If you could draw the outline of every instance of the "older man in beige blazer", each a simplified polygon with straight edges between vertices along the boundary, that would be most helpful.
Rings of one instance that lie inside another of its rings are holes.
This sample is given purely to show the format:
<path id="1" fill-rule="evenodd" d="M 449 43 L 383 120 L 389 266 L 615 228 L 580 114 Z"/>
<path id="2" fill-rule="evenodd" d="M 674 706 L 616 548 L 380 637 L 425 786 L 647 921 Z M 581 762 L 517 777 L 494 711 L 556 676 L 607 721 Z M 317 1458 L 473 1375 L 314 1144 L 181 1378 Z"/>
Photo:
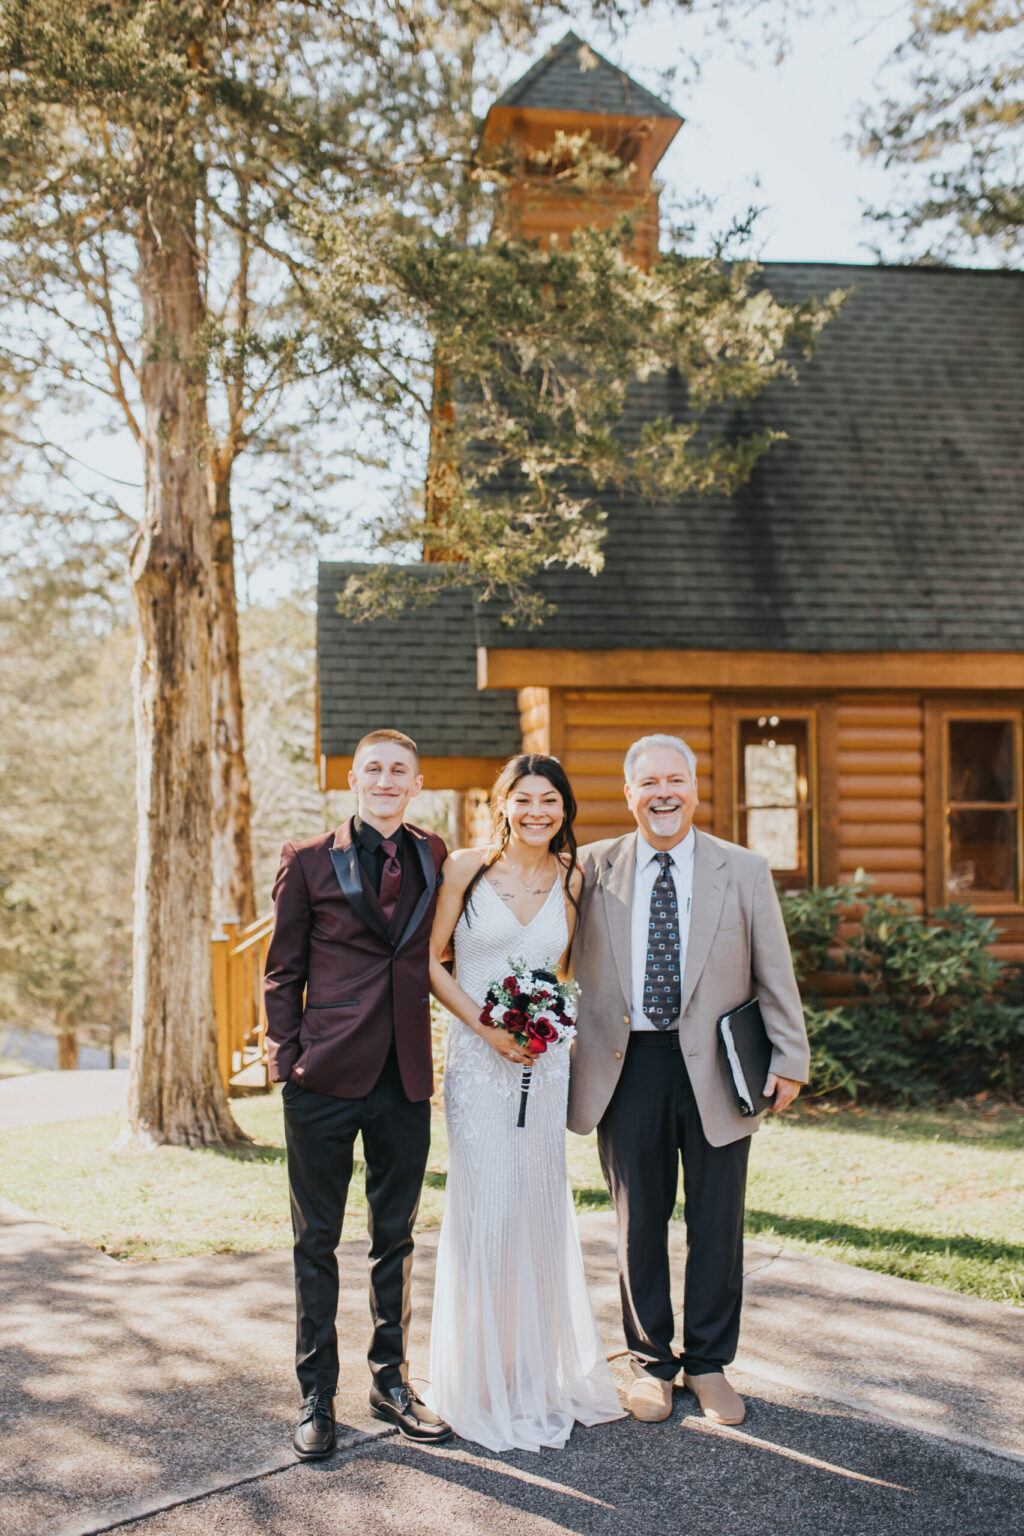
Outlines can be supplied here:
<path id="1" fill-rule="evenodd" d="M 601 1163 L 616 1209 L 623 1323 L 634 1371 L 628 1405 L 636 1418 L 653 1422 L 670 1416 L 673 1380 L 681 1368 L 705 1415 L 720 1423 L 741 1423 L 745 1405 L 723 1375 L 737 1348 L 741 1307 L 744 1198 L 750 1137 L 760 1120 L 740 1115 L 718 1041 L 717 1020 L 756 992 L 772 1046 L 771 1071 L 763 1090 L 777 1112 L 792 1102 L 808 1074 L 808 1042 L 784 924 L 767 859 L 693 828 L 698 799 L 695 755 L 682 740 L 654 734 L 633 744 L 625 761 L 625 796 L 639 830 L 579 850 L 584 873 L 583 918 L 575 944 L 574 969 L 582 991 L 569 1094 L 569 1129 L 586 1135 L 597 1125 Z M 675 1353 L 667 1238 L 682 1156 L 687 1244 L 682 1355 Z"/>

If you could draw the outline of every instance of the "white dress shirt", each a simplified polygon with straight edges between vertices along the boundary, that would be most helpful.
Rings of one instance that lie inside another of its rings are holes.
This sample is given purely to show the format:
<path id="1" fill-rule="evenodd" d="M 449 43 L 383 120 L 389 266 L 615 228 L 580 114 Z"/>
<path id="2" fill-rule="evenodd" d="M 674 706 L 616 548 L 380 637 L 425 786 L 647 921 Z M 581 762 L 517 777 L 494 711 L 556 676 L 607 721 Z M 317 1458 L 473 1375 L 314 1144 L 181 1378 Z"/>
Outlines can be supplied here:
<path id="1" fill-rule="evenodd" d="M 656 1029 L 643 1012 L 643 1005 L 651 899 L 659 870 L 658 853 L 639 831 L 637 836 L 631 931 L 631 1030 L 651 1031 Z M 668 851 L 672 861 L 670 868 L 676 891 L 679 924 L 680 956 L 679 975 L 683 978 L 688 942 L 694 873 L 695 833 L 692 826 L 685 838 Z"/>

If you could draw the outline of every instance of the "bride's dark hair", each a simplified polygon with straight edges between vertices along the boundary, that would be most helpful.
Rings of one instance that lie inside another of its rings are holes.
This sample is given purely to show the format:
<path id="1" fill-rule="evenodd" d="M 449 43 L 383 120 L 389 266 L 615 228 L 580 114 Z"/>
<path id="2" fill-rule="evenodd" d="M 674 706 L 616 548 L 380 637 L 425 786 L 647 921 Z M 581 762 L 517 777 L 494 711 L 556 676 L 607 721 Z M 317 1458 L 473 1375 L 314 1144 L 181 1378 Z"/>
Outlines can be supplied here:
<path id="1" fill-rule="evenodd" d="M 513 757 L 498 774 L 491 792 L 492 814 L 491 846 L 496 850 L 484 861 L 468 883 L 462 902 L 462 912 L 470 924 L 469 902 L 476 885 L 507 850 L 511 836 L 511 828 L 504 809 L 505 802 L 522 779 L 535 775 L 547 779 L 562 798 L 563 822 L 549 842 L 549 851 L 565 865 L 563 881 L 566 895 L 576 914 L 577 927 L 581 916 L 578 898 L 573 892 L 571 883 L 577 860 L 577 844 L 574 828 L 577 804 L 568 776 L 556 758 L 542 754 L 526 753 Z"/>

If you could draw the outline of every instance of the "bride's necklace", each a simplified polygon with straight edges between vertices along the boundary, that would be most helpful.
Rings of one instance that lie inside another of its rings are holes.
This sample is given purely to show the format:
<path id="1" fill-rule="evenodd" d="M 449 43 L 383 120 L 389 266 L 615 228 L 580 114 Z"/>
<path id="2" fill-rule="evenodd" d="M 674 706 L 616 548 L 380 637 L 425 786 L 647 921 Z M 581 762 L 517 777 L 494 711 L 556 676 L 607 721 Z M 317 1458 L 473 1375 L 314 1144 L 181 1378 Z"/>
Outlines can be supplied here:
<path id="1" fill-rule="evenodd" d="M 524 891 L 529 895 L 545 894 L 549 893 L 554 882 L 550 882 L 547 886 L 541 885 L 531 885 L 526 878 L 511 861 L 506 858 L 505 866 L 508 871 L 513 874 Z M 542 875 L 535 878 L 543 878 Z"/>

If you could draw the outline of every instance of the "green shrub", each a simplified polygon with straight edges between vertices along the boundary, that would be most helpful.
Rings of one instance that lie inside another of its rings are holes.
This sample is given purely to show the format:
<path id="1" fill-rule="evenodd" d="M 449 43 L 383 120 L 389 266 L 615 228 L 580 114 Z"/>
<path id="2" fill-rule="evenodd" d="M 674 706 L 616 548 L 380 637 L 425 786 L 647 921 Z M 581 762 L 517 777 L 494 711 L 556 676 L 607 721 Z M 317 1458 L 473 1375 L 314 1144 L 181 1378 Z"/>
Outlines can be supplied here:
<path id="1" fill-rule="evenodd" d="M 805 1012 L 812 1053 L 812 1092 L 912 1101 L 938 1096 L 955 1097 L 995 1088 L 1014 1095 L 1021 1087 L 1021 1058 L 1024 1053 L 1024 969 L 1003 967 L 990 950 L 995 933 L 993 922 L 958 904 L 935 912 L 926 923 L 905 900 L 872 891 L 862 870 L 853 880 L 833 886 L 780 894 L 798 975 L 806 990 Z M 839 968 L 852 979 L 850 1002 L 825 1008 L 813 988 L 813 977 Z"/>

